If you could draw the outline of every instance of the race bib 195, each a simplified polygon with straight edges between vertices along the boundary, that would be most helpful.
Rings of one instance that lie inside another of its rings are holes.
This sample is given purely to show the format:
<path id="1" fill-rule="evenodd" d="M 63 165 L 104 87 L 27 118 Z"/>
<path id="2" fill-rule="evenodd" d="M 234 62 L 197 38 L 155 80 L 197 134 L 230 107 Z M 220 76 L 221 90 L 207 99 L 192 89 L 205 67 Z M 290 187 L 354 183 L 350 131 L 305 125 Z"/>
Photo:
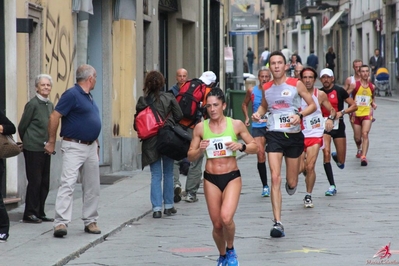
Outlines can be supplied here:
<path id="1" fill-rule="evenodd" d="M 290 123 L 290 119 L 289 117 L 293 114 L 289 113 L 285 113 L 287 114 L 273 114 L 274 124 L 275 125 L 275 129 L 287 129 L 293 127 L 295 127 Z"/>

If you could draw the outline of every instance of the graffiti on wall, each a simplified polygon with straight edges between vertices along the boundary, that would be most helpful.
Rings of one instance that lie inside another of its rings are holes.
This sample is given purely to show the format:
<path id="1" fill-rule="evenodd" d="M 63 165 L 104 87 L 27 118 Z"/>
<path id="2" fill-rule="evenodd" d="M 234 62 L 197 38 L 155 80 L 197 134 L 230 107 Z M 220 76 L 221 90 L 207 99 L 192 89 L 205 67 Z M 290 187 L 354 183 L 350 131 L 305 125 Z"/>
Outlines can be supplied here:
<path id="1" fill-rule="evenodd" d="M 73 77 L 73 65 L 76 54 L 76 45 L 73 39 L 73 31 L 67 28 L 67 26 L 72 27 L 71 22 L 70 24 L 63 22 L 60 15 L 61 9 L 52 12 L 49 7 L 47 8 L 45 26 L 45 58 L 46 70 L 53 78 L 54 84 L 53 89 L 56 89 L 56 92 L 54 104 L 58 103 L 59 95 L 74 83 L 71 79 Z"/>

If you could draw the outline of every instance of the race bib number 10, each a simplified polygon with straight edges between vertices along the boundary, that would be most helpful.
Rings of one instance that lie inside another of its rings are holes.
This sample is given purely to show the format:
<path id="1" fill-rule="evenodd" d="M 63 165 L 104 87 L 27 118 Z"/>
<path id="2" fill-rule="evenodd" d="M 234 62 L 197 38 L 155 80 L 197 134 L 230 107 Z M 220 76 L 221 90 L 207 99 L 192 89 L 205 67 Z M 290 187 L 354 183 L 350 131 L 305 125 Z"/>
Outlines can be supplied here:
<path id="1" fill-rule="evenodd" d="M 210 143 L 206 149 L 207 157 L 210 158 L 216 158 L 232 156 L 233 155 L 233 151 L 227 148 L 225 144 L 227 142 L 231 142 L 232 140 L 231 136 L 225 136 L 227 137 L 222 137 L 214 138 L 210 139 Z"/>

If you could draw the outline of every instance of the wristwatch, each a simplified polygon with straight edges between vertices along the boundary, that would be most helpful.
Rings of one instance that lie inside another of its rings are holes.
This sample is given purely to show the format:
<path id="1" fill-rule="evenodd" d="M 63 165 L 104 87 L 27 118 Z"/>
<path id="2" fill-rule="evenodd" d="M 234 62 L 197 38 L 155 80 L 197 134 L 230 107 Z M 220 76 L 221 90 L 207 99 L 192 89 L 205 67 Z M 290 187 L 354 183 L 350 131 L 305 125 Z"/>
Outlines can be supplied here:
<path id="1" fill-rule="evenodd" d="M 329 118 L 328 119 L 332 120 L 336 119 L 331 115 L 327 117 Z"/>
<path id="2" fill-rule="evenodd" d="M 303 114 L 298 112 L 296 114 L 300 117 L 301 121 L 303 118 Z"/>
<path id="3" fill-rule="evenodd" d="M 244 142 L 242 145 L 242 148 L 238 151 L 243 152 L 246 150 L 246 145 Z"/>

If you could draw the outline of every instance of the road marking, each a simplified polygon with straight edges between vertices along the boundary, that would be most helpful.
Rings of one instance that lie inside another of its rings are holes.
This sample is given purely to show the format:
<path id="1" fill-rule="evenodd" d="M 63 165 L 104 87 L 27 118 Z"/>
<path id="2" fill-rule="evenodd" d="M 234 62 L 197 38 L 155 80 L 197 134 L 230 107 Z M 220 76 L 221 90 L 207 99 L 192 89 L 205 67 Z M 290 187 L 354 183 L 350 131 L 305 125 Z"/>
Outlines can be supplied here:
<path id="1" fill-rule="evenodd" d="M 310 252 L 318 253 L 322 253 L 328 250 L 326 249 L 319 249 L 305 248 L 305 247 L 299 250 L 292 250 L 285 252 L 288 253 L 312 253 Z"/>
<path id="2" fill-rule="evenodd" d="M 180 248 L 172 249 L 171 251 L 175 253 L 193 253 L 204 252 L 208 252 L 214 250 L 214 248 L 206 247 L 194 247 L 192 248 Z"/>

